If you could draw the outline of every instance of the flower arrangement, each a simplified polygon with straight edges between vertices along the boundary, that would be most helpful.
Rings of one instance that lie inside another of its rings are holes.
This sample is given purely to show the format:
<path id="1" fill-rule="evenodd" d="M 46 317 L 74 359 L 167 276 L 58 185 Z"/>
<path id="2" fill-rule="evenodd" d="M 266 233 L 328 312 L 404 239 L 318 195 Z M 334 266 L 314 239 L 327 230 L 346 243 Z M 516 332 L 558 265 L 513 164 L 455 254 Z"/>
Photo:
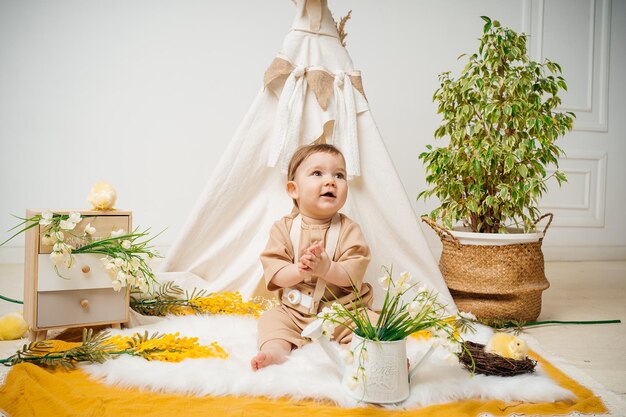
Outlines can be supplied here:
<path id="1" fill-rule="evenodd" d="M 52 246 L 52 251 L 49 256 L 55 268 L 56 274 L 63 278 L 57 268 L 62 265 L 70 269 L 74 264 L 74 254 L 99 254 L 104 255 L 101 259 L 103 267 L 111 279 L 114 290 L 119 292 L 122 288 L 131 287 L 136 287 L 145 292 L 149 291 L 151 285 L 155 284 L 154 274 L 144 258 L 145 255 L 150 259 L 162 256 L 148 244 L 157 236 L 148 238 L 149 228 L 140 233 L 137 228 L 130 233 L 123 229 L 113 230 L 108 237 L 99 239 L 93 237 L 97 231 L 89 222 L 85 227 L 82 234 L 75 233 L 76 225 L 88 217 L 83 217 L 78 213 L 60 214 L 47 211 L 28 218 L 17 217 L 23 221 L 10 230 L 21 229 L 8 239 L 0 244 L 3 245 L 19 234 L 37 226 L 41 226 L 42 244 Z"/>
<path id="2" fill-rule="evenodd" d="M 445 305 L 438 301 L 438 294 L 436 290 L 423 287 L 417 287 L 418 283 L 413 278 L 409 272 L 402 272 L 398 278 L 394 279 L 392 269 L 383 267 L 385 274 L 377 281 L 386 290 L 384 302 L 377 321 L 373 323 L 365 307 L 360 302 L 353 303 L 349 308 L 337 303 L 323 309 L 317 316 L 323 320 L 323 333 L 330 336 L 338 325 L 349 328 L 353 333 L 364 339 L 375 341 L 393 341 L 402 340 L 411 335 L 417 334 L 434 338 L 437 344 L 448 349 L 454 355 L 458 354 L 463 348 L 463 342 L 460 333 L 472 330 L 472 322 L 476 320 L 471 314 L 461 313 L 455 316 L 449 316 L 445 309 Z"/>
<path id="3" fill-rule="evenodd" d="M 209 346 L 199 345 L 197 337 L 180 337 L 179 333 L 160 335 L 156 333 L 148 335 L 147 331 L 143 334 L 136 333 L 131 336 L 111 336 L 106 331 L 94 334 L 92 329 L 84 329 L 82 343 L 75 343 L 52 340 L 33 342 L 27 345 L 13 355 L 5 359 L 0 359 L 0 364 L 10 366 L 25 362 L 43 366 L 60 366 L 67 369 L 72 369 L 79 362 L 101 363 L 108 359 L 124 355 L 140 356 L 148 360 L 154 360 L 172 362 L 179 362 L 188 358 L 217 358 L 224 359 L 228 357 L 228 353 L 216 342 L 212 342 Z"/>
<path id="4" fill-rule="evenodd" d="M 322 333 L 326 335 L 333 334 L 336 326 L 343 326 L 351 330 L 359 338 L 353 339 L 351 348 L 344 357 L 345 363 L 351 367 L 352 373 L 346 382 L 348 388 L 356 393 L 361 386 L 363 398 L 367 396 L 368 380 L 376 372 L 383 368 L 371 368 L 370 351 L 373 343 L 382 347 L 382 342 L 402 341 L 412 335 L 417 338 L 432 339 L 431 349 L 426 355 L 427 357 L 435 346 L 441 346 L 448 351 L 447 359 L 451 362 L 458 363 L 458 359 L 462 354 L 470 363 L 469 367 L 473 366 L 472 357 L 461 336 L 462 332 L 473 330 L 472 323 L 476 317 L 462 313 L 452 317 L 446 312 L 445 305 L 438 301 L 438 293 L 433 289 L 419 286 L 409 272 L 402 272 L 398 278 L 393 277 L 392 269 L 383 267 L 384 275 L 377 281 L 386 291 L 382 308 L 374 324 L 366 308 L 359 299 L 347 308 L 339 303 L 335 303 L 325 308 L 317 315 L 322 321 Z M 378 363 L 378 367 L 385 366 Z"/>

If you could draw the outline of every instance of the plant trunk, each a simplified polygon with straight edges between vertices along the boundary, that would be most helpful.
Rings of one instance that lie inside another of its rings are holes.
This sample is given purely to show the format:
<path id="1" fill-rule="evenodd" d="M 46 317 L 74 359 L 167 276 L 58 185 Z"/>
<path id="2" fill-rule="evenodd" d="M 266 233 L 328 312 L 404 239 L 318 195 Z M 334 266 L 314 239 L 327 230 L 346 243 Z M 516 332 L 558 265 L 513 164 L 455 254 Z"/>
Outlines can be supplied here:
<path id="1" fill-rule="evenodd" d="M 469 221 L 469 227 L 472 232 L 481 233 L 499 233 L 500 223 L 495 221 L 491 226 L 486 220 L 491 217 L 489 214 L 484 216 L 479 216 L 474 213 L 471 213 Z M 479 231 L 479 227 L 481 228 Z"/>

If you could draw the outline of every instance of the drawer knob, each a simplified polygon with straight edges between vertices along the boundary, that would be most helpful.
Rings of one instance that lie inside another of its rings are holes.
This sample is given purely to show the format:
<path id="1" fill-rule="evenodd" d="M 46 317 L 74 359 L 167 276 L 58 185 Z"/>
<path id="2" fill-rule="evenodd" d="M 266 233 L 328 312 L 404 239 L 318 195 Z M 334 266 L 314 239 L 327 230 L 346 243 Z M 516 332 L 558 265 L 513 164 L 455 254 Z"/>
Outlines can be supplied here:
<path id="1" fill-rule="evenodd" d="M 86 265 L 84 265 L 81 270 L 82 270 L 83 274 L 84 272 L 85 274 L 90 272 L 90 266 Z"/>
<path id="2" fill-rule="evenodd" d="M 80 301 L 80 303 L 81 307 L 85 309 L 88 308 L 89 304 L 89 303 L 88 299 L 84 299 Z"/>

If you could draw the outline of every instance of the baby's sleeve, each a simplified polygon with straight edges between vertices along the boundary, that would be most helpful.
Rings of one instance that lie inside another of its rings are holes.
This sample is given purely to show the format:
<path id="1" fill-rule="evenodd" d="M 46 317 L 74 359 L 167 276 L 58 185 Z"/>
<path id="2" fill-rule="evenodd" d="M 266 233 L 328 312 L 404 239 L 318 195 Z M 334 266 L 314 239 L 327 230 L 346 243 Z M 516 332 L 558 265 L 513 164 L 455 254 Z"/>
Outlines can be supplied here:
<path id="1" fill-rule="evenodd" d="M 369 248 L 359 225 L 349 220 L 344 226 L 340 235 L 338 248 L 340 252 L 336 261 L 338 266 L 342 267 L 348 275 L 356 288 L 360 288 L 363 282 L 364 276 L 371 258 Z"/>
<path id="2" fill-rule="evenodd" d="M 289 234 L 289 229 L 286 217 L 274 223 L 271 229 L 267 244 L 260 257 L 264 272 L 264 277 L 267 289 L 271 291 L 279 290 L 279 287 L 270 283 L 275 274 L 283 268 L 289 265 L 293 264 L 293 250 Z"/>

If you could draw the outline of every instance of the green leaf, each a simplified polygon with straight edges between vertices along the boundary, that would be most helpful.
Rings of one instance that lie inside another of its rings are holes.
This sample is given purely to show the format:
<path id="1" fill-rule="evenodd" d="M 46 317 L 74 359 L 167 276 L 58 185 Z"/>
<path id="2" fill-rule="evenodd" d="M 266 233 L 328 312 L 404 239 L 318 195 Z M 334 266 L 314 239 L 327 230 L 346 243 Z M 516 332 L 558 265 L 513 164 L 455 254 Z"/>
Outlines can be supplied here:
<path id="1" fill-rule="evenodd" d="M 492 26 L 492 22 L 490 18 L 486 16 L 481 16 L 481 20 L 482 19 L 486 22 L 483 28 L 483 33 L 487 33 L 491 28 Z"/>
<path id="2" fill-rule="evenodd" d="M 505 172 L 510 172 L 513 168 L 515 161 L 514 157 L 512 156 L 508 156 L 505 160 Z"/>
<path id="3" fill-rule="evenodd" d="M 559 187 L 562 183 L 563 182 L 567 182 L 567 178 L 566 178 L 565 174 L 559 171 L 555 171 L 555 176 L 559 185 Z"/>

